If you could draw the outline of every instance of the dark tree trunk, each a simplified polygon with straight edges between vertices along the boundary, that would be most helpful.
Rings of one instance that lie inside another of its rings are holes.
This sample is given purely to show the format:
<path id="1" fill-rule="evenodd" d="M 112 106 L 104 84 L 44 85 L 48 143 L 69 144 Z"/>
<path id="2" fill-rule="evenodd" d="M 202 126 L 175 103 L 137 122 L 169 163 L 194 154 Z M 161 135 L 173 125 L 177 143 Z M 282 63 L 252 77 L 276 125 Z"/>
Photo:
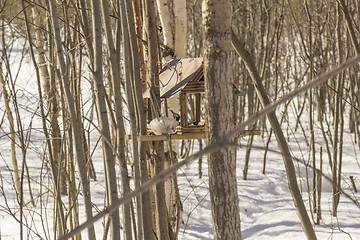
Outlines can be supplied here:
<path id="1" fill-rule="evenodd" d="M 208 144 L 211 144 L 228 131 L 234 126 L 232 81 L 231 46 L 231 1 L 208 0 L 203 2 L 204 47 L 204 62 L 206 114 L 206 134 Z M 235 148 L 223 148 L 208 155 L 209 181 L 212 214 L 214 234 L 214 239 L 241 239 L 239 204 L 237 189 L 236 172 L 236 157 Z"/>

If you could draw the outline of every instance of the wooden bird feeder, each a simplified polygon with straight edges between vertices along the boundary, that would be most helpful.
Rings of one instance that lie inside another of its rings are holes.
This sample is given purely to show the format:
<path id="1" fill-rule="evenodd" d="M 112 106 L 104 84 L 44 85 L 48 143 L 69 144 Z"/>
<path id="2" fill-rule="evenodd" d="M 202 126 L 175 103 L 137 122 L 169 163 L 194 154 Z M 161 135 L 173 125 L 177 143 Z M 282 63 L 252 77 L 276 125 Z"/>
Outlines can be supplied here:
<path id="1" fill-rule="evenodd" d="M 170 136 L 160 135 L 152 135 L 140 136 L 138 137 L 139 141 L 149 141 L 166 140 L 170 138 L 170 140 L 181 139 L 200 139 L 205 138 L 205 122 L 201 120 L 201 96 L 205 91 L 204 81 L 203 62 L 203 58 L 189 58 L 187 59 L 179 59 L 173 60 L 163 68 L 159 75 L 160 83 L 160 98 L 165 99 L 179 96 L 180 116 L 180 124 L 178 128 L 177 133 Z M 188 102 L 189 96 L 193 97 L 194 107 L 193 105 L 194 113 L 194 118 L 190 123 L 188 116 Z M 258 135 L 259 131 L 244 131 L 242 135 Z M 145 98 L 150 98 L 150 89 L 145 89 L 143 96 Z M 234 107 L 233 105 L 234 112 L 234 116 L 236 116 L 235 92 L 236 88 L 234 86 Z"/>

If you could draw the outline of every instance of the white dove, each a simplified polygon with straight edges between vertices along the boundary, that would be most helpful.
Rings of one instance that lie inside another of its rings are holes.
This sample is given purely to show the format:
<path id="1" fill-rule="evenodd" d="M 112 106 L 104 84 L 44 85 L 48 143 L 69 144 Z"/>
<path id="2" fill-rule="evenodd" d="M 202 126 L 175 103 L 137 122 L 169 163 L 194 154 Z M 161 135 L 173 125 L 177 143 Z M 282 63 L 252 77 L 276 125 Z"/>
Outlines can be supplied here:
<path id="1" fill-rule="evenodd" d="M 175 119 L 167 117 L 160 117 L 152 120 L 148 125 L 148 127 L 152 130 L 155 135 L 161 135 L 166 134 L 164 135 L 172 134 L 176 133 L 176 127 L 180 124 Z"/>

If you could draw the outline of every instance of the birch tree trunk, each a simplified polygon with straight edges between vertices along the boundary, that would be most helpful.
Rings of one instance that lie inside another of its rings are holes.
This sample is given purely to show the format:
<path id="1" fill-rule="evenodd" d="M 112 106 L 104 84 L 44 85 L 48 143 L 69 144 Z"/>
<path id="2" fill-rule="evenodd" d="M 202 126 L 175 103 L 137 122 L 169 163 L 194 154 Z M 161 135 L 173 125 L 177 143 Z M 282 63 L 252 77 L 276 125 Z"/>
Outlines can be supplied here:
<path id="1" fill-rule="evenodd" d="M 128 26 L 136 26 L 137 33 L 134 28 L 129 28 L 130 41 L 133 66 L 132 90 L 134 94 L 134 101 L 136 106 L 138 133 L 140 135 L 146 135 L 147 133 L 146 115 L 143 97 L 142 94 L 142 79 L 145 79 L 144 70 L 141 77 L 141 63 L 144 62 L 143 59 L 142 42 L 137 40 L 141 38 L 141 28 L 140 21 L 135 21 L 135 17 L 139 12 L 137 1 L 134 1 L 134 9 L 131 0 L 126 0 L 126 6 Z M 140 216 L 142 220 L 138 220 L 138 239 L 142 239 L 151 240 L 155 239 L 154 234 L 153 218 L 151 202 L 150 191 L 148 191 L 141 194 L 140 199 L 138 197 L 137 201 L 140 201 L 141 209 L 138 208 L 138 219 Z M 140 173 L 140 184 L 144 183 L 149 180 L 146 155 L 147 142 L 141 141 L 139 144 L 139 158 L 134 160 L 138 162 Z"/>
<path id="2" fill-rule="evenodd" d="M 176 58 L 184 58 L 186 57 L 186 53 L 187 27 L 187 17 L 186 4 L 186 0 L 175 0 L 174 3 L 175 26 L 175 54 Z"/>
<path id="3" fill-rule="evenodd" d="M 85 163 L 85 157 L 81 141 L 81 133 L 77 131 L 79 130 L 77 118 L 74 106 L 74 102 L 70 88 L 70 83 L 68 73 L 67 71 L 63 54 L 61 38 L 60 37 L 60 28 L 57 15 L 56 8 L 56 4 L 55 0 L 50 0 L 49 2 L 52 24 L 54 35 L 55 44 L 57 56 L 60 67 L 61 76 L 61 80 L 63 84 L 66 100 L 68 107 L 70 115 L 70 119 L 72 127 L 72 131 L 74 138 L 75 144 L 75 152 L 79 170 L 81 182 L 82 182 L 84 203 L 85 207 L 86 217 L 88 219 L 92 218 L 92 206 L 90 189 L 90 185 L 87 177 L 87 173 Z M 90 225 L 88 228 L 88 240 L 95 240 L 95 233 L 94 226 Z"/>
<path id="4" fill-rule="evenodd" d="M 175 173 L 164 183 L 169 220 L 169 225 L 172 229 L 173 234 L 173 238 L 177 238 L 180 224 L 181 206 L 180 197 L 177 180 L 177 173 Z M 175 58 L 186 58 L 186 41 L 187 21 L 186 0 L 178 0 L 174 1 L 175 31 Z M 164 32 L 164 43 L 174 51 L 174 43 L 171 25 L 171 21 L 168 4 L 166 0 L 157 0 L 160 18 L 164 30 L 171 28 Z M 177 156 L 179 153 L 179 141 L 173 140 L 168 143 L 168 152 L 170 153 L 165 155 L 166 158 L 164 163 L 164 167 L 167 168 L 177 161 Z M 167 115 L 172 116 L 171 110 L 178 113 L 180 109 L 179 100 L 179 96 L 166 99 Z"/>
<path id="5" fill-rule="evenodd" d="M 161 182 L 156 185 L 156 190 L 154 195 L 156 207 L 155 209 L 156 223 L 157 235 L 157 239 L 162 240 L 170 240 L 170 234 L 171 236 L 169 225 L 169 220 L 165 188 L 165 182 Z M 158 175 L 164 170 L 164 166 L 166 159 L 164 149 L 164 142 L 160 141 L 153 141 L 153 146 L 152 159 L 154 176 Z"/>
<path id="6" fill-rule="evenodd" d="M 132 149 L 133 153 L 134 171 L 135 178 L 134 179 L 135 185 L 135 189 L 139 187 L 141 182 L 140 179 L 139 151 L 139 145 L 137 137 L 137 122 L 136 118 L 135 107 L 136 103 L 133 95 L 134 91 L 133 86 L 134 71 L 133 66 L 134 61 L 133 60 L 132 50 L 130 42 L 129 29 L 135 26 L 128 23 L 128 18 L 127 14 L 133 14 L 131 12 L 127 13 L 127 1 L 120 1 L 120 13 L 121 21 L 117 23 L 120 24 L 123 38 L 123 49 L 125 69 L 125 89 L 129 114 L 130 117 Z M 141 197 L 140 195 L 136 197 L 137 228 L 138 226 L 137 234 L 137 238 L 142 239 L 142 223 L 141 210 L 142 206 L 141 201 Z"/>
<path id="7" fill-rule="evenodd" d="M 168 2 L 167 0 L 157 0 L 158 10 L 161 23 L 162 30 L 164 38 L 164 45 L 167 46 L 173 50 L 174 50 L 174 36 L 172 31 L 171 22 L 171 18 Z M 174 5 L 177 2 L 179 1 L 174 1 Z"/>
<path id="8" fill-rule="evenodd" d="M 314 129 L 314 111 L 315 107 L 314 97 L 314 93 L 313 89 L 308 90 L 309 106 L 309 118 L 310 142 L 311 160 L 313 168 L 312 173 L 313 182 L 312 187 L 312 199 L 309 201 L 312 201 L 312 207 L 311 211 L 315 214 L 317 202 L 316 204 L 317 199 L 316 194 L 317 193 L 316 188 L 316 174 L 317 176 L 316 169 L 316 156 L 315 141 L 316 141 Z M 308 80 L 311 81 L 314 76 L 314 64 L 315 58 L 313 48 L 313 40 L 312 33 L 313 29 L 312 22 L 312 16 L 309 9 L 307 2 L 304 2 L 304 7 L 306 11 L 308 18 L 309 25 L 308 26 L 308 39 L 309 65 L 310 69 L 308 75 Z"/>
<path id="9" fill-rule="evenodd" d="M 121 184 L 121 195 L 123 196 L 130 192 L 130 188 L 129 181 L 126 158 L 125 153 L 125 128 L 124 124 L 122 111 L 123 111 L 120 86 L 121 86 L 119 65 L 117 61 L 116 52 L 110 22 L 110 16 L 108 10 L 109 6 L 107 0 L 102 0 L 101 4 L 101 8 L 106 37 L 108 53 L 110 61 L 112 86 L 115 103 L 115 115 L 117 127 L 116 130 L 117 141 L 117 145 L 116 154 L 119 161 L 120 166 Z M 123 214 L 124 232 L 125 239 L 128 240 L 132 239 L 131 217 L 130 208 L 130 203 L 126 203 L 122 209 Z"/>
<path id="10" fill-rule="evenodd" d="M 10 98 L 8 93 L 6 89 L 6 85 L 5 81 L 3 77 L 2 65 L 2 61 L 0 61 L 0 88 L 2 85 L 2 89 L 1 89 L 4 101 L 5 107 L 5 111 L 9 122 L 10 128 L 11 150 L 11 158 L 13 167 L 14 177 L 15 187 L 18 201 L 20 202 L 20 188 L 21 190 L 18 164 L 16 156 L 16 145 L 15 124 L 14 119 L 10 106 Z"/>
<path id="11" fill-rule="evenodd" d="M 101 137 L 105 174 L 107 187 L 106 189 L 108 204 L 110 205 L 118 198 L 115 166 L 112 148 L 111 147 L 111 140 L 109 123 L 107 114 L 107 110 L 105 98 L 105 90 L 103 82 L 103 75 L 102 66 L 103 66 L 102 43 L 101 12 L 97 10 L 101 8 L 98 0 L 92 0 L 91 3 L 92 20 L 93 26 L 92 25 L 93 34 L 92 34 L 94 43 L 93 75 L 95 81 L 97 114 L 99 123 L 99 128 L 101 132 Z M 110 227 L 111 239 L 120 239 L 120 224 L 119 211 L 117 210 L 111 214 Z"/>
<path id="12" fill-rule="evenodd" d="M 149 61 L 148 62 L 149 81 L 151 84 L 151 104 L 153 107 L 153 112 L 157 118 L 161 113 L 160 100 L 159 77 L 159 71 L 158 44 L 155 14 L 155 0 L 145 0 L 145 8 L 147 17 L 146 21 L 148 44 L 148 50 L 149 48 L 148 57 Z M 162 182 L 156 185 L 155 196 L 155 205 L 156 229 L 157 239 L 164 240 L 169 240 L 169 227 L 167 207 L 165 197 L 165 192 L 164 183 Z M 155 174 L 162 172 L 164 168 L 165 157 L 164 148 L 164 141 L 157 141 L 152 143 L 153 148 L 152 153 L 152 163 L 153 171 Z"/>
<path id="13" fill-rule="evenodd" d="M 35 58 L 33 48 L 30 48 L 30 55 L 35 69 L 36 75 L 39 98 L 39 105 L 43 129 L 46 140 L 49 155 L 49 159 L 55 188 L 54 192 L 55 204 L 56 229 L 54 232 L 54 236 L 62 236 L 65 232 L 65 226 L 63 206 L 60 193 L 67 194 L 66 187 L 65 174 L 65 164 L 62 165 L 60 159 L 61 145 L 60 141 L 61 137 L 57 120 L 57 113 L 52 112 L 56 109 L 57 111 L 56 86 L 51 91 L 50 88 L 49 73 L 46 71 L 47 75 L 43 76 L 43 80 L 46 90 L 47 104 L 50 111 L 50 120 L 53 134 L 51 138 L 47 129 L 46 118 L 42 94 L 40 75 L 40 71 Z M 42 67 L 42 73 L 47 70 L 44 58 L 44 51 L 39 46 L 35 44 L 38 51 L 39 61 Z M 33 41 L 26 11 L 24 10 L 25 23 L 27 30 L 29 45 L 33 47 Z M 39 14 L 38 17 L 36 15 L 34 21 L 36 26 L 40 27 Z M 23 8 L 25 9 L 25 2 L 22 1 Z M 36 31 L 40 37 L 39 31 Z"/>
<path id="14" fill-rule="evenodd" d="M 60 159 L 61 154 L 61 135 L 58 120 L 59 109 L 58 105 L 57 88 L 54 80 L 52 83 L 50 76 L 47 66 L 46 62 L 44 46 L 44 35 L 40 29 L 45 29 L 43 25 L 40 18 L 41 14 L 34 6 L 32 9 L 32 14 L 34 19 L 34 23 L 36 27 L 35 32 L 36 39 L 34 42 L 35 47 L 37 51 L 40 72 L 43 83 L 43 87 L 45 91 L 47 102 L 47 106 L 49 110 L 50 121 L 51 125 L 52 147 L 52 154 L 57 168 L 60 169 L 59 183 L 60 185 L 60 193 L 65 195 L 67 193 L 66 176 L 66 167 L 64 159 Z"/>
<path id="15" fill-rule="evenodd" d="M 339 187 L 338 183 L 340 183 L 341 169 L 341 165 L 337 163 L 340 158 L 341 160 L 341 151 L 339 151 L 341 148 L 340 142 L 342 142 L 342 139 L 339 140 L 339 128 L 341 124 L 340 121 L 340 116 L 342 105 L 342 94 L 344 82 L 344 72 L 338 75 L 336 83 L 335 105 L 334 114 L 334 121 L 333 148 L 332 173 L 332 192 L 333 196 L 332 207 L 332 214 L 335 218 L 337 215 L 337 209 L 340 199 L 340 194 Z M 337 27 L 336 25 L 337 37 L 338 59 L 340 65 L 343 61 L 344 55 L 344 50 L 343 46 L 342 39 L 343 38 L 341 29 L 343 16 L 340 7 L 339 2 L 337 5 Z"/>
<path id="16" fill-rule="evenodd" d="M 208 144 L 211 144 L 234 126 L 233 111 L 232 112 L 233 102 L 232 80 L 233 80 L 231 61 L 231 18 L 232 12 L 231 1 L 227 0 L 204 0 L 202 8 L 204 32 L 204 64 L 206 115 L 206 136 Z M 228 147 L 216 151 L 208 155 L 209 182 L 212 217 L 213 221 L 214 239 L 241 239 L 239 204 L 236 176 L 236 157 L 234 148 Z"/>

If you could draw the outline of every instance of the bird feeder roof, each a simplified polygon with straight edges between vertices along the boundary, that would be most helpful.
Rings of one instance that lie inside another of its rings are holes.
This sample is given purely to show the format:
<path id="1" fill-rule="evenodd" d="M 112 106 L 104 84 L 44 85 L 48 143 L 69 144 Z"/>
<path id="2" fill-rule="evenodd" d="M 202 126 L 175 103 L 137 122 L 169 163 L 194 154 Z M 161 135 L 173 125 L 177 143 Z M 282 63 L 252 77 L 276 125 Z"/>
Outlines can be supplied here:
<path id="1" fill-rule="evenodd" d="M 160 98 L 167 98 L 174 97 L 180 93 L 185 87 L 189 82 L 198 81 L 202 78 L 203 74 L 203 58 L 202 57 L 198 58 L 175 59 L 169 62 L 161 71 L 159 75 L 160 93 Z M 149 88 L 144 91 L 143 98 L 150 98 L 150 90 Z"/>

